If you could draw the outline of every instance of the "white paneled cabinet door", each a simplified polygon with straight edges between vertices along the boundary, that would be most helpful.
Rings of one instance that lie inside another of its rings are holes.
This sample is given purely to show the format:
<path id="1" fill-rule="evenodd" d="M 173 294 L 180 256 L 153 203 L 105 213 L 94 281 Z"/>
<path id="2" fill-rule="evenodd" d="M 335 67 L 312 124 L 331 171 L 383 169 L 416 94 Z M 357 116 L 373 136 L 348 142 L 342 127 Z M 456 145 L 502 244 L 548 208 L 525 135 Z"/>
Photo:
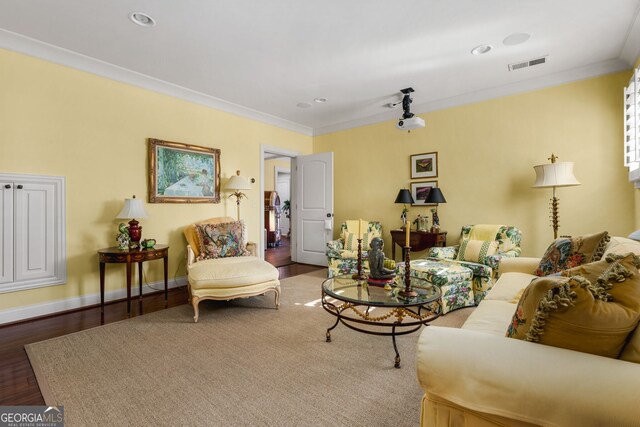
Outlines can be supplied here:
<path id="1" fill-rule="evenodd" d="M 2 191 L 0 199 L 0 284 L 9 283 L 13 281 L 13 215 L 14 210 L 13 205 L 13 182 L 0 181 L 0 191 Z"/>
<path id="2" fill-rule="evenodd" d="M 4 174 L 0 173 L 0 182 L 2 193 L 0 201 L 0 293 L 61 284 L 66 283 L 65 205 L 65 177 L 57 177 L 34 175 Z"/>
<path id="3" fill-rule="evenodd" d="M 23 281 L 55 277 L 55 237 L 54 233 L 55 227 L 54 219 L 55 205 L 54 193 L 55 189 L 53 184 L 47 183 L 26 183 L 16 185 L 14 190 L 15 200 L 15 267 L 14 276 L 16 281 Z"/>

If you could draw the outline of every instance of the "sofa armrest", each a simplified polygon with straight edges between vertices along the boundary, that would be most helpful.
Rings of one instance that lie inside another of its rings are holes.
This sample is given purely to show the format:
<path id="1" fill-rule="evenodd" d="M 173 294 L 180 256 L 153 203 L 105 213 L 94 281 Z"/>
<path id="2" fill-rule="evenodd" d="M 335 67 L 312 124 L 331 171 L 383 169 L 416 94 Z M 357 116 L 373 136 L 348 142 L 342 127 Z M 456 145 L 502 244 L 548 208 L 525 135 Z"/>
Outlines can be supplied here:
<path id="1" fill-rule="evenodd" d="M 436 396 L 472 410 L 542 425 L 562 425 L 589 426 L 612 425 L 634 425 L 640 417 L 637 387 L 640 382 L 640 367 L 633 363 L 469 330 L 429 326 L 422 333 L 419 339 L 417 361 L 418 379 L 426 394 Z"/>
<path id="2" fill-rule="evenodd" d="M 338 259 L 341 258 L 341 251 L 344 249 L 344 245 L 342 239 L 337 239 L 335 240 L 331 240 L 326 243 L 326 254 L 328 258 Z"/>
<path id="3" fill-rule="evenodd" d="M 509 272 L 516 272 L 532 274 L 536 269 L 540 262 L 540 258 L 528 257 L 519 257 L 515 258 L 504 258 L 500 261 L 498 273 L 501 274 Z"/>
<path id="4" fill-rule="evenodd" d="M 254 242 L 248 241 L 250 242 L 247 242 L 246 248 L 250 253 L 253 256 L 257 256 L 257 244 Z"/>

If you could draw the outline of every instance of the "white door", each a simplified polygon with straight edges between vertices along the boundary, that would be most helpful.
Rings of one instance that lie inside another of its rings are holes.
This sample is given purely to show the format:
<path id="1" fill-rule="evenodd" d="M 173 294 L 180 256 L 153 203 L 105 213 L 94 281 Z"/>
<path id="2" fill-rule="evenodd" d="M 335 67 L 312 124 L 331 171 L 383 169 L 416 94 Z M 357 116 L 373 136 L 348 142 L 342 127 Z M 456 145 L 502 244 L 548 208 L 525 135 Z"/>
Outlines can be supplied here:
<path id="1" fill-rule="evenodd" d="M 0 283 L 8 283 L 13 281 L 13 214 L 14 210 L 13 203 L 13 182 L 0 182 L 0 211 Z"/>
<path id="2" fill-rule="evenodd" d="M 296 157 L 295 216 L 296 261 L 300 263 L 327 266 L 327 259 L 325 254 L 326 244 L 332 237 L 333 221 L 333 152 Z"/>

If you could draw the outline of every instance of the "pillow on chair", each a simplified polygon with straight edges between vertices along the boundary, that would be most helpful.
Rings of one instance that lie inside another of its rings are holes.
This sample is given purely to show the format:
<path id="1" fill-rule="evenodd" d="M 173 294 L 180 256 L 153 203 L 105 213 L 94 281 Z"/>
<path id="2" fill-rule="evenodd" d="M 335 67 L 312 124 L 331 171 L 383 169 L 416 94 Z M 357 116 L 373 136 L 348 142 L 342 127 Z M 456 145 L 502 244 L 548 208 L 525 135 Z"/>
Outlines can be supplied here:
<path id="1" fill-rule="evenodd" d="M 345 244 L 344 242 L 344 249 L 347 251 L 356 251 L 357 253 L 358 247 L 358 238 L 357 233 L 353 233 L 347 232 L 344 235 Z M 361 248 L 362 251 L 367 251 L 369 248 L 369 243 L 371 239 L 370 233 L 363 233 Z"/>
<path id="2" fill-rule="evenodd" d="M 498 241 L 488 241 L 465 239 L 461 243 L 456 259 L 460 261 L 467 261 L 479 263 L 484 263 L 487 257 L 496 253 L 498 246 Z"/>
<path id="3" fill-rule="evenodd" d="M 198 239 L 198 245 L 200 253 L 197 259 L 201 260 L 227 257 L 246 256 L 251 254 L 246 248 L 245 238 L 246 232 L 246 227 L 243 220 L 238 221 L 214 224 L 196 224 L 195 227 Z"/>
<path id="4" fill-rule="evenodd" d="M 186 226 L 183 232 L 188 244 L 191 248 L 196 258 L 198 257 L 200 253 L 198 239 L 198 235 L 195 226 L 197 224 L 216 224 L 229 222 L 233 222 L 235 220 L 230 217 L 214 217 Z M 246 246 L 247 240 L 247 236 L 245 235 L 244 243 Z"/>

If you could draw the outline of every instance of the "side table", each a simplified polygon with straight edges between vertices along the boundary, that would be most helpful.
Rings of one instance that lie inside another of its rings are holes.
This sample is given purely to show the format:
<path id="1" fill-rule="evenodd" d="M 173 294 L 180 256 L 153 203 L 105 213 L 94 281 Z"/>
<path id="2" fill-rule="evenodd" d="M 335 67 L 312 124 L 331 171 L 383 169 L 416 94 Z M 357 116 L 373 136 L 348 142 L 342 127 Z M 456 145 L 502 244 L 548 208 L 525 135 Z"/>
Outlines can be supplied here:
<path id="1" fill-rule="evenodd" d="M 131 285 L 132 263 L 138 263 L 139 299 L 142 300 L 142 287 L 143 279 L 142 266 L 143 262 L 152 260 L 163 259 L 164 265 L 164 279 L 165 307 L 167 307 L 168 301 L 168 252 L 169 246 L 165 245 L 157 245 L 152 249 L 138 249 L 122 250 L 117 247 L 106 248 L 98 250 L 100 265 L 100 283 L 101 313 L 104 313 L 105 268 L 106 263 L 126 263 L 127 299 L 127 313 L 130 314 L 131 310 Z"/>
<path id="2" fill-rule="evenodd" d="M 445 231 L 434 233 L 423 231 L 410 231 L 410 246 L 412 252 L 418 252 L 433 247 L 444 247 L 446 243 L 446 238 L 447 232 Z M 405 231 L 406 230 L 399 229 L 395 230 L 391 230 L 392 244 L 392 259 L 395 260 L 395 250 L 396 244 L 402 248 L 403 261 L 405 259 L 404 248 L 406 236 Z"/>

